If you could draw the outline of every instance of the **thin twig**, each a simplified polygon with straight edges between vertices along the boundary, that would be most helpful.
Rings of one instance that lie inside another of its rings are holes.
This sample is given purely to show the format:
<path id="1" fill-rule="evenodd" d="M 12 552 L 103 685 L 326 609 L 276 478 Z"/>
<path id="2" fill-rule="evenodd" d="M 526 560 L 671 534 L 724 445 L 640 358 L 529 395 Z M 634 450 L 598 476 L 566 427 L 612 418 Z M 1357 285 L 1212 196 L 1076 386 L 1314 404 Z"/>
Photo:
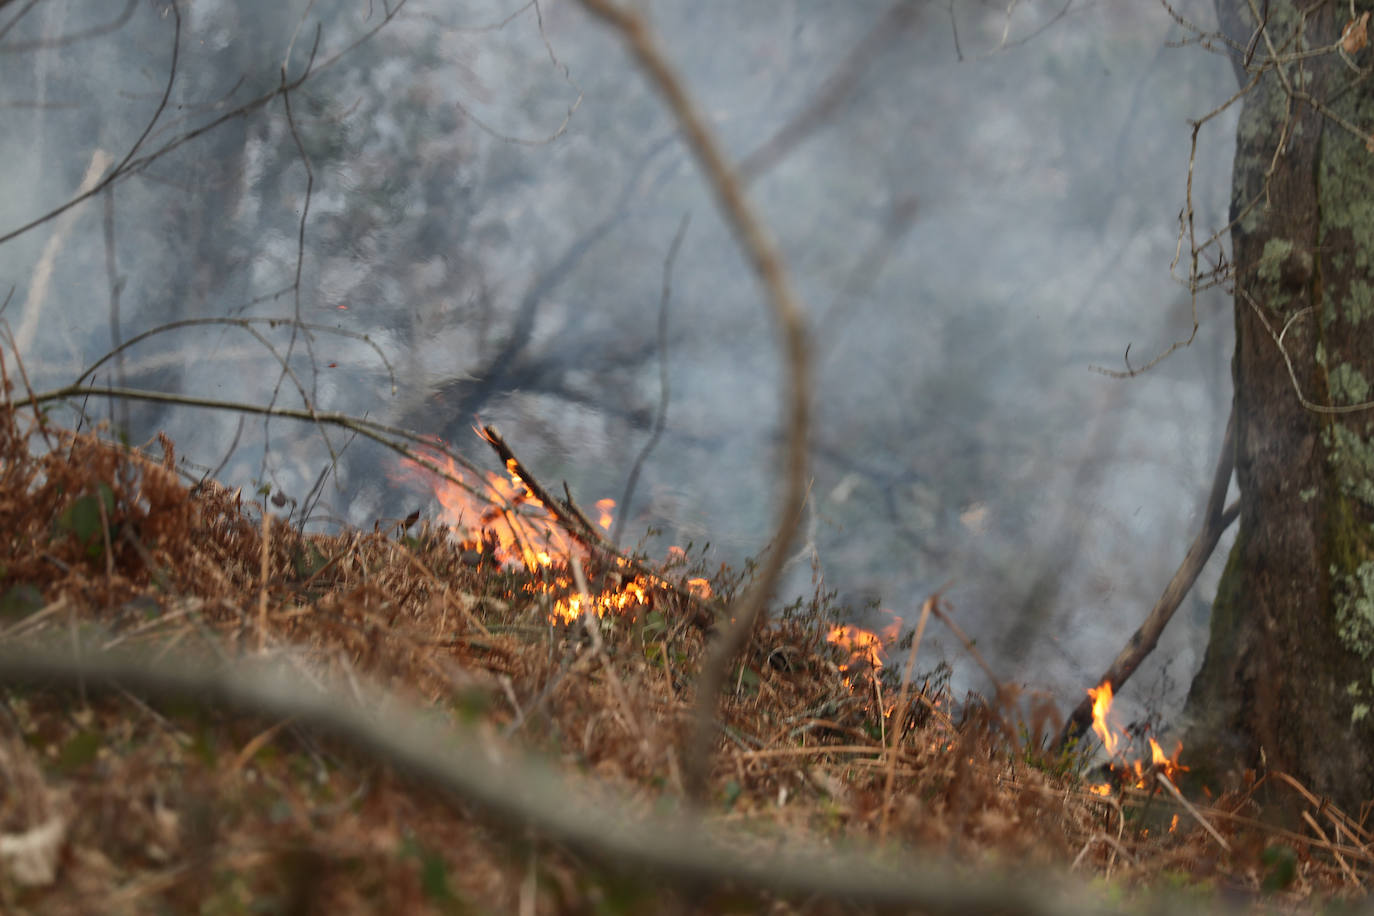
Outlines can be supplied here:
<path id="1" fill-rule="evenodd" d="M 663 264 L 661 292 L 658 321 L 658 348 L 657 359 L 659 366 L 660 394 L 658 408 L 650 435 L 638 453 L 628 476 L 610 536 L 611 546 L 618 547 L 629 513 L 630 505 L 643 465 L 660 439 L 666 425 L 666 419 L 670 396 L 667 347 L 668 343 L 668 308 L 671 301 L 671 280 L 673 267 L 690 223 L 690 213 L 684 215 L 670 245 Z"/>
<path id="2" fill-rule="evenodd" d="M 887 748 L 888 760 L 888 771 L 883 795 L 882 810 L 879 828 L 880 843 L 886 839 L 890 812 L 894 798 L 894 785 L 900 745 L 905 729 L 905 722 L 909 707 L 908 693 L 916 659 L 933 606 L 941 598 L 939 591 L 925 599 L 904 668 L 892 729 L 893 738 Z M 882 707 L 878 706 L 880 717 Z"/>
<path id="3" fill-rule="evenodd" d="M 600 630 L 601 624 L 580 560 L 576 555 L 571 555 L 569 561 L 574 580 L 583 604 L 582 622 L 605 672 L 612 690 L 623 712 L 625 723 L 639 741 L 646 760 L 650 757 L 647 734 L 640 725 L 630 704 L 628 694 L 606 651 Z"/>
<path id="4" fill-rule="evenodd" d="M 1325 847 L 1332 855 L 1352 883 L 1358 886 L 1362 883 L 1349 864 L 1339 851 L 1338 846 L 1329 839 L 1324 831 L 1313 817 L 1309 811 L 1304 810 L 1301 815 L 1304 820 L 1320 838 Z"/>
<path id="5" fill-rule="evenodd" d="M 1231 846 L 1221 834 L 1204 818 L 1199 810 L 1182 795 L 1170 779 L 1162 772 L 1156 772 L 1156 779 L 1173 797 L 1216 841 L 1227 852 L 1231 851 Z"/>
<path id="6" fill-rule="evenodd" d="M 896 0 L 852 49 L 826 79 L 805 106 L 760 146 L 741 160 L 737 170 L 740 181 L 750 183 L 773 168 L 798 146 L 821 127 L 852 95 L 865 73 L 870 69 L 881 52 L 908 29 L 915 17 L 917 5 L 913 0 Z"/>

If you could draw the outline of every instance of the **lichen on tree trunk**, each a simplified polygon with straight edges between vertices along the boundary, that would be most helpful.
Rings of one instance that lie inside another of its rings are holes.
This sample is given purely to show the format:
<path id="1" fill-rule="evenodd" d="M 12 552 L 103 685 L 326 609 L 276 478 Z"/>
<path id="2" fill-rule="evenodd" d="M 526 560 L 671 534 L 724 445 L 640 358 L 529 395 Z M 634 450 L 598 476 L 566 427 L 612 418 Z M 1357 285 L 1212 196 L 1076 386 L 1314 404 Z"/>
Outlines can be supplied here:
<path id="1" fill-rule="evenodd" d="M 1347 3 L 1303 4 L 1270 0 L 1265 35 L 1258 35 L 1248 0 L 1216 0 L 1223 28 L 1243 48 L 1256 36 L 1249 72 L 1272 63 L 1244 100 L 1238 131 L 1232 201 L 1236 336 L 1233 370 L 1236 414 L 1235 467 L 1241 498 L 1240 531 L 1218 590 L 1206 657 L 1189 693 L 1188 757 L 1202 770 L 1265 768 L 1289 772 L 1315 789 L 1352 808 L 1374 795 L 1374 582 L 1374 410 L 1347 410 L 1370 399 L 1374 361 L 1374 153 L 1334 117 L 1367 133 L 1374 128 L 1374 87 L 1334 52 L 1296 59 L 1293 52 L 1333 47 L 1349 14 Z M 1368 67 L 1373 49 L 1365 49 L 1357 62 Z"/>

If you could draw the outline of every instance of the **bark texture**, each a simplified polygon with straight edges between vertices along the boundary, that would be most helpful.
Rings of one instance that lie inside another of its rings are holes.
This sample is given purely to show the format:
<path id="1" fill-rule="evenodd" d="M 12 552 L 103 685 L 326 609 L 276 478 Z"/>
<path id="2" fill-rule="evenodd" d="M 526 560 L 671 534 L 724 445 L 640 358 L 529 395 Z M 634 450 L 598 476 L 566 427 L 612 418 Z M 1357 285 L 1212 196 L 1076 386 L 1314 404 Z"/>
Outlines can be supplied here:
<path id="1" fill-rule="evenodd" d="M 1216 597 L 1206 658 L 1187 699 L 1193 725 L 1185 742 L 1191 760 L 1203 769 L 1250 767 L 1284 770 L 1352 810 L 1374 794 L 1374 568 L 1374 411 L 1331 412 L 1369 401 L 1374 368 L 1374 153 L 1336 118 L 1367 133 L 1374 128 L 1374 82 L 1333 52 L 1297 59 L 1299 52 L 1333 48 L 1350 16 L 1348 2 L 1216 0 L 1223 28 L 1239 47 L 1254 49 L 1248 62 L 1236 52 L 1237 72 L 1245 85 L 1263 67 L 1268 67 L 1244 100 L 1237 138 L 1231 215 L 1235 292 L 1235 465 L 1241 500 L 1240 530 Z M 1374 49 L 1365 48 L 1351 58 L 1360 67 L 1374 66 Z M 1268 11 L 1263 33 L 1251 9 Z"/>

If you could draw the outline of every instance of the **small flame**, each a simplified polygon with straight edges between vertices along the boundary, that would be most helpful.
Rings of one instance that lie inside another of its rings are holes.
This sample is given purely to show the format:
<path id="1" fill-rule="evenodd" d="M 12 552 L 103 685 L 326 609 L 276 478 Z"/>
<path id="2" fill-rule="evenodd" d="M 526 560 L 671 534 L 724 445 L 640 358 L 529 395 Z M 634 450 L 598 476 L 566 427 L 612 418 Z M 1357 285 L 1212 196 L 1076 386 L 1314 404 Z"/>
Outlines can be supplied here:
<path id="1" fill-rule="evenodd" d="M 903 619 L 893 614 L 893 621 L 879 632 L 848 624 L 832 626 L 826 634 L 826 641 L 851 651 L 849 660 L 838 665 L 840 671 L 855 673 L 862 670 L 876 671 L 884 667 L 883 657 L 887 648 L 897 641 Z M 847 675 L 844 682 L 853 686 Z"/>
<path id="2" fill-rule="evenodd" d="M 576 550 L 585 560 L 586 551 L 566 536 L 542 502 L 531 493 L 520 476 L 514 459 L 506 461 L 506 475 L 491 472 L 476 480 L 448 456 L 436 451 L 421 456 L 441 472 L 437 476 L 431 467 L 409 460 L 402 463 L 405 470 L 424 475 L 442 509 L 439 520 L 453 529 L 464 547 L 492 552 L 497 562 L 506 566 L 522 566 L 530 573 L 540 572 L 540 580 L 523 586 L 527 593 L 554 598 L 549 615 L 550 622 L 573 623 L 589 610 L 600 618 L 609 613 L 630 613 L 650 603 L 652 589 L 667 589 L 670 583 L 650 576 L 619 573 L 609 577 L 611 584 L 591 597 L 576 592 L 568 561 Z M 596 502 L 602 528 L 611 528 L 614 500 L 606 499 Z M 710 586 L 706 579 L 689 579 L 685 587 L 702 598 L 710 597 Z"/>
<path id="3" fill-rule="evenodd" d="M 1102 742 L 1105 749 L 1109 755 L 1115 755 L 1119 744 L 1119 738 L 1107 723 L 1107 716 L 1113 700 L 1113 692 L 1111 684 L 1108 680 L 1097 688 L 1089 688 L 1088 693 L 1093 701 L 1093 729 Z"/>
<path id="4" fill-rule="evenodd" d="M 649 582 L 642 576 L 637 576 L 617 589 L 605 591 L 589 596 L 574 592 L 555 601 L 549 618 L 553 622 L 573 623 L 589 611 L 602 618 L 608 613 L 624 612 L 635 607 L 646 605 L 649 600 Z M 556 576 L 553 584 L 561 590 L 570 589 L 573 583 L 568 577 Z M 526 590 L 538 594 L 547 590 L 543 585 L 532 583 L 526 586 Z"/>
<path id="5" fill-rule="evenodd" d="M 1152 754 L 1152 764 L 1156 765 L 1169 763 L 1169 758 L 1163 752 L 1157 741 L 1152 736 L 1148 741 Z"/>
<path id="6" fill-rule="evenodd" d="M 839 664 L 840 671 L 848 671 L 857 663 L 865 660 L 872 669 L 879 669 L 884 665 L 881 658 L 882 642 L 880 637 L 871 631 L 853 625 L 837 625 L 830 628 L 826 637 L 827 641 L 851 651 L 850 661 Z"/>
<path id="7" fill-rule="evenodd" d="M 454 529 L 464 544 L 481 545 L 485 539 L 490 539 L 498 561 L 504 564 L 519 563 L 531 571 L 552 565 L 554 554 L 566 555 L 571 546 L 561 532 L 553 525 L 541 502 L 530 494 L 514 468 L 513 462 L 508 462 L 508 476 L 489 474 L 475 481 L 472 474 L 459 467 L 449 456 L 431 451 L 421 456 L 439 470 L 441 476 L 432 476 L 429 482 L 442 509 L 439 520 Z M 408 470 L 429 476 L 435 473 L 424 465 L 408 461 L 403 464 Z"/>
<path id="8" fill-rule="evenodd" d="M 1172 755 L 1166 755 L 1157 741 L 1151 736 L 1147 741 L 1150 749 L 1150 763 L 1146 764 L 1140 758 L 1129 764 L 1121 763 L 1110 764 L 1113 770 L 1137 787 L 1143 788 L 1153 779 L 1152 774 L 1157 772 L 1172 780 L 1181 772 L 1189 769 L 1178 761 L 1182 750 L 1182 742 L 1178 742 Z M 1104 681 L 1099 687 L 1087 689 L 1093 703 L 1093 729 L 1100 739 L 1108 755 L 1115 758 L 1126 749 L 1122 734 L 1112 727 L 1108 718 L 1113 700 L 1113 693 L 1110 681 Z M 1111 787 L 1108 783 L 1088 787 L 1090 792 L 1100 795 L 1111 795 Z"/>

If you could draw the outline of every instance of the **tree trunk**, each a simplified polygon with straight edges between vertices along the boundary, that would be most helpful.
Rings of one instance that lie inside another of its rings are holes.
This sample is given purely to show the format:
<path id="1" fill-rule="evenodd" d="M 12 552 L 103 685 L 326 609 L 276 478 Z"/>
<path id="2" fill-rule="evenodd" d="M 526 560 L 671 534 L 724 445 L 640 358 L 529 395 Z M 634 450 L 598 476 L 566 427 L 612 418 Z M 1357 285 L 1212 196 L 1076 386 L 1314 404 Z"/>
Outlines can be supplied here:
<path id="1" fill-rule="evenodd" d="M 1269 68 L 1245 97 L 1238 130 L 1231 208 L 1236 330 L 1233 370 L 1236 418 L 1235 465 L 1241 500 L 1240 529 L 1215 599 L 1207 654 L 1187 699 L 1192 725 L 1184 744 L 1191 763 L 1205 772 L 1250 767 L 1283 770 L 1351 809 L 1374 794 L 1374 556 L 1374 410 L 1339 410 L 1369 401 L 1374 372 L 1374 146 L 1365 146 L 1374 122 L 1374 85 L 1333 51 L 1294 61 L 1295 51 L 1334 48 L 1349 15 L 1346 0 L 1317 4 L 1278 0 L 1253 5 L 1267 11 L 1267 35 L 1258 33 L 1248 0 L 1216 0 L 1223 28 L 1240 49 L 1253 48 L 1248 64 L 1235 52 L 1243 85 L 1262 67 Z M 1364 48 L 1351 57 L 1362 68 L 1374 64 L 1374 48 Z"/>

